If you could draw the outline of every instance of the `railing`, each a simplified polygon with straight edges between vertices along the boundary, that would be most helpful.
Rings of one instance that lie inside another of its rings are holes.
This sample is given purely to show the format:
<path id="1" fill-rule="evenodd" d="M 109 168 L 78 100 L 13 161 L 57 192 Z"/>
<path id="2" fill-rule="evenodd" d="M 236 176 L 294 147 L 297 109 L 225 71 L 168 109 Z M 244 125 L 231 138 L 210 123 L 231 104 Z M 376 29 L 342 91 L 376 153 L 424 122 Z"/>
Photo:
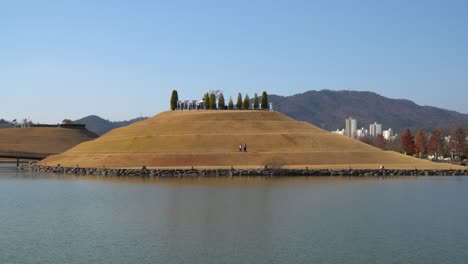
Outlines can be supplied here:
<path id="1" fill-rule="evenodd" d="M 41 160 L 51 155 L 53 154 L 51 153 L 39 153 L 19 152 L 11 152 L 9 151 L 5 152 L 1 152 L 0 150 L 0 158 L 22 159 Z"/>

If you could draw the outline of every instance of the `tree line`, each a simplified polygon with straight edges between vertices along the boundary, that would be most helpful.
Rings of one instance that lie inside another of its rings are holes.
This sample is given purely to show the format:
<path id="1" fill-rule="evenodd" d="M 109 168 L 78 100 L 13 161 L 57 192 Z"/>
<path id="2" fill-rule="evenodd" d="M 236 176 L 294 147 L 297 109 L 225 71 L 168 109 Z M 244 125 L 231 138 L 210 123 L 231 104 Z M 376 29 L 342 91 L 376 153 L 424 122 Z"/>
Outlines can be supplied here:
<path id="1" fill-rule="evenodd" d="M 466 159 L 468 154 L 467 132 L 460 126 L 456 126 L 451 132 L 446 133 L 441 129 L 434 129 L 429 132 L 422 129 L 418 129 L 414 136 L 409 128 L 405 129 L 401 135 L 393 141 L 388 141 L 381 135 L 379 135 L 374 139 L 365 138 L 360 140 L 363 142 L 384 150 L 392 150 L 421 158 L 426 158 L 430 156 L 437 158 L 441 156 L 453 158 Z"/>
<path id="2" fill-rule="evenodd" d="M 409 155 L 415 155 L 421 158 L 429 156 L 433 156 L 436 158 L 440 156 L 447 157 L 458 157 L 465 160 L 468 153 L 468 147 L 467 136 L 464 130 L 460 125 L 451 131 L 451 133 L 446 134 L 440 129 L 433 129 L 430 134 L 422 129 L 418 129 L 415 136 L 413 136 L 410 129 L 405 129 L 400 138 L 400 142 L 402 151 L 403 152 Z"/>
<path id="3" fill-rule="evenodd" d="M 250 98 L 248 94 L 245 93 L 244 100 L 241 93 L 238 93 L 237 100 L 235 106 L 232 97 L 230 97 L 228 103 L 226 104 L 225 98 L 222 92 L 215 91 L 211 91 L 203 94 L 202 100 L 204 104 L 206 109 L 215 110 L 235 110 L 233 109 L 242 110 L 247 110 L 251 109 L 250 104 Z M 269 108 L 268 105 L 268 96 L 266 92 L 267 91 L 263 91 L 260 99 L 256 92 L 253 99 L 253 109 L 260 109 L 264 110 Z M 179 100 L 177 90 L 173 90 L 171 96 L 170 100 L 170 104 L 171 110 L 177 110 L 177 103 Z"/>

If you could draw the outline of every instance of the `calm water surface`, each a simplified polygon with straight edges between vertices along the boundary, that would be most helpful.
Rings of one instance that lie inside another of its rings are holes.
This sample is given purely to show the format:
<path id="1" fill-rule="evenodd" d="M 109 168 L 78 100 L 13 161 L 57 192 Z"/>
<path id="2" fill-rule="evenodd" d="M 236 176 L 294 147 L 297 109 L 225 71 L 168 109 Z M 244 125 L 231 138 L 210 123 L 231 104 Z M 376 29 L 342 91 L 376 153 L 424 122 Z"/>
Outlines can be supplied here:
<path id="1" fill-rule="evenodd" d="M 0 164 L 0 263 L 135 263 L 397 263 L 468 263 L 468 177 L 416 177 L 383 179 L 347 178 L 272 179 L 177 180 L 148 181 L 101 178 L 80 178 L 69 176 L 41 175 L 21 172 Z"/>

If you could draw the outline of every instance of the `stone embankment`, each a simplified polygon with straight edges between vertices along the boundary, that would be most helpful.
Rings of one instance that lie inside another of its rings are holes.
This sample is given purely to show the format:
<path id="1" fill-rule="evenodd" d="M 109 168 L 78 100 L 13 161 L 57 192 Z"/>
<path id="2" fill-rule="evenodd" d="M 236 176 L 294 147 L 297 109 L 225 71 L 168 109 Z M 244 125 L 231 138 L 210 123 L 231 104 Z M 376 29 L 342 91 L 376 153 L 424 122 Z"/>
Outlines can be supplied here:
<path id="1" fill-rule="evenodd" d="M 66 167 L 58 166 L 42 166 L 31 163 L 18 166 L 20 170 L 64 174 L 107 176 L 140 177 L 164 177 L 171 178 L 194 177 L 237 177 L 241 176 L 246 177 L 271 177 L 275 176 L 279 177 L 286 176 L 457 176 L 468 175 L 468 169 L 462 170 L 419 170 L 379 169 L 375 170 L 369 169 L 343 169 L 339 170 L 325 169 L 278 169 L 274 168 L 254 169 L 237 169 L 233 168 L 229 169 L 148 169 L 144 166 L 140 169 L 128 169 L 96 168 Z"/>

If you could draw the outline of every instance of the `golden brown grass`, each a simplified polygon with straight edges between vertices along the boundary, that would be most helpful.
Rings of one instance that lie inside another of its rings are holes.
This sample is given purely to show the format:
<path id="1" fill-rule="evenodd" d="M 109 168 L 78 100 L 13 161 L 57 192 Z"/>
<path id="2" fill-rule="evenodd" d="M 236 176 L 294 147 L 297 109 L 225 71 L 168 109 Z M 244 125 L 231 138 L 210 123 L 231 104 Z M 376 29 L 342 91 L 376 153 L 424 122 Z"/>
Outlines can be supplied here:
<path id="1" fill-rule="evenodd" d="M 44 154 L 48 155 L 61 153 L 80 143 L 97 138 L 94 133 L 84 130 L 44 127 L 35 127 L 31 128 L 18 128 L 0 129 L 0 153 L 13 153 L 20 152 Z"/>
<path id="2" fill-rule="evenodd" d="M 144 165 L 151 167 L 169 167 L 173 168 L 192 167 L 243 167 L 258 168 L 266 165 L 272 167 L 347 168 L 368 168 L 377 169 L 382 165 L 388 168 L 421 169 L 440 169 L 456 167 L 417 159 L 393 152 L 383 151 L 355 140 L 339 135 L 329 133 L 305 122 L 299 122 L 277 112 L 255 111 L 176 111 L 161 113 L 150 119 L 138 122 L 129 126 L 113 130 L 98 139 L 80 144 L 61 155 L 51 156 L 40 163 L 52 165 L 59 163 L 63 166 L 100 167 L 140 167 Z M 248 153 L 238 152 L 238 144 L 248 144 Z"/>

